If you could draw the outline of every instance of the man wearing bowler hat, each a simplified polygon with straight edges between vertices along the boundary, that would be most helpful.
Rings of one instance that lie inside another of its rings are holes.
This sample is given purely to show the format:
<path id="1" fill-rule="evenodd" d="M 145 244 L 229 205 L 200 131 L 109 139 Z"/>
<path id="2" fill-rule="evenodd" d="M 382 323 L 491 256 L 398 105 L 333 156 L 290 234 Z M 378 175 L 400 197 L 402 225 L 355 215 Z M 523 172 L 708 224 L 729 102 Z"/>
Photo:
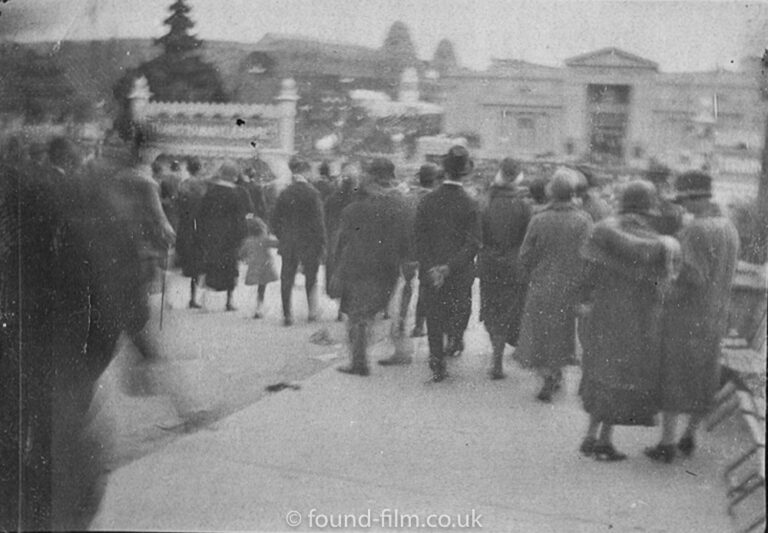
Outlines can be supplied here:
<path id="1" fill-rule="evenodd" d="M 461 181 L 473 171 L 473 163 L 466 148 L 456 145 L 443 158 L 445 179 L 439 187 L 425 196 L 418 206 L 414 227 L 416 253 L 420 268 L 420 283 L 424 285 L 425 306 L 430 353 L 429 364 L 435 383 L 444 380 L 447 375 L 445 357 L 459 355 L 463 349 L 463 337 L 471 312 L 471 290 L 475 275 L 474 260 L 481 242 L 481 230 L 478 204 L 464 191 Z"/>

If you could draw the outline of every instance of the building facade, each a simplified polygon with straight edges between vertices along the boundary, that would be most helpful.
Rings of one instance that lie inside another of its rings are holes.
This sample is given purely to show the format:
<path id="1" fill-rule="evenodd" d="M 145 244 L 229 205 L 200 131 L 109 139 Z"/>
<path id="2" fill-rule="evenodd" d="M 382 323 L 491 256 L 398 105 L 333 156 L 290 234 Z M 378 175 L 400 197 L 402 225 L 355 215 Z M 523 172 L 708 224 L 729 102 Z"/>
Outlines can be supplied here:
<path id="1" fill-rule="evenodd" d="M 514 60 L 495 60 L 485 72 L 453 71 L 441 79 L 445 129 L 452 134 L 476 134 L 481 142 L 480 157 L 492 158 L 515 156 L 527 160 L 586 161 L 609 166 L 643 167 L 652 158 L 675 169 L 708 168 L 714 172 L 747 175 L 758 173 L 766 117 L 760 93 L 758 73 L 720 71 L 693 73 L 662 73 L 654 62 L 615 48 L 609 48 L 567 59 L 563 69 Z"/>

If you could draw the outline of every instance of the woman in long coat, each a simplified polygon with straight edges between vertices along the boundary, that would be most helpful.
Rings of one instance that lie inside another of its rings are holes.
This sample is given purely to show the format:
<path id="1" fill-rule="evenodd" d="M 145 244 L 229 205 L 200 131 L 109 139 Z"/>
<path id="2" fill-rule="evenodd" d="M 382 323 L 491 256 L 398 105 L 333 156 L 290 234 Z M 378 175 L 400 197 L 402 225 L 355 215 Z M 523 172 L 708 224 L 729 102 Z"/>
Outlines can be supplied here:
<path id="1" fill-rule="evenodd" d="M 593 455 L 596 459 L 613 461 L 625 459 L 626 455 L 616 451 L 611 442 L 613 425 L 632 425 L 651 426 L 660 406 L 659 383 L 660 361 L 660 326 L 663 294 L 669 285 L 667 271 L 672 275 L 672 261 L 667 262 L 679 247 L 671 237 L 662 237 L 655 229 L 649 213 L 656 191 L 650 182 L 638 181 L 628 185 L 622 196 L 620 213 L 597 224 L 583 252 L 587 263 L 582 289 L 582 315 L 580 329 L 583 346 L 581 394 L 584 408 L 590 416 L 590 424 L 581 448 L 582 454 Z"/>
<path id="2" fill-rule="evenodd" d="M 246 214 L 240 191 L 235 184 L 237 170 L 233 165 L 225 164 L 221 168 L 216 179 L 212 183 L 202 200 L 198 217 L 200 236 L 203 253 L 203 267 L 206 285 L 214 291 L 227 291 L 226 309 L 230 311 L 235 310 L 232 301 L 232 294 L 236 284 L 238 273 L 238 251 L 246 233 Z"/>
<path id="3" fill-rule="evenodd" d="M 521 282 L 519 273 L 518 256 L 532 213 L 532 207 L 514 183 L 520 171 L 520 164 L 511 159 L 505 159 L 497 179 L 491 187 L 487 204 L 482 212 L 482 234 L 483 246 L 478 255 L 478 271 L 480 279 L 481 303 L 480 318 L 489 334 L 493 348 L 493 360 L 490 375 L 492 379 L 503 379 L 503 351 L 507 342 L 516 347 L 525 298 L 525 286 Z"/>
<path id="4" fill-rule="evenodd" d="M 193 176 L 182 182 L 179 187 L 178 204 L 178 225 L 176 249 L 177 264 L 181 267 L 183 276 L 190 278 L 190 295 L 189 308 L 201 308 L 196 299 L 198 279 L 203 271 L 203 262 L 198 221 L 198 214 L 201 203 L 206 191 L 206 182 Z"/>
<path id="5" fill-rule="evenodd" d="M 521 271 L 529 281 L 528 289 L 521 326 L 519 344 L 515 352 L 515 359 L 525 367 L 536 369 L 544 379 L 543 387 L 537 397 L 540 401 L 549 402 L 553 394 L 560 386 L 562 368 L 573 360 L 575 353 L 575 310 L 578 284 L 582 274 L 583 262 L 580 252 L 581 247 L 588 237 L 592 226 L 592 219 L 573 202 L 577 176 L 569 169 L 558 169 L 548 187 L 549 195 L 552 201 L 546 208 L 532 218 L 520 251 L 520 261 Z"/>
<path id="6" fill-rule="evenodd" d="M 730 293 L 739 251 L 739 237 L 734 225 L 711 200 L 711 178 L 705 174 L 691 171 L 677 178 L 678 201 L 695 219 L 676 234 L 682 248 L 682 268 L 673 292 L 666 304 L 662 337 L 662 403 L 663 417 L 662 438 L 657 446 L 646 450 L 646 455 L 653 459 L 669 462 L 675 457 L 676 424 L 679 412 L 690 415 L 688 426 L 676 449 L 689 456 L 695 448 L 694 435 L 698 425 L 711 408 L 720 383 L 720 342 L 727 328 Z"/>

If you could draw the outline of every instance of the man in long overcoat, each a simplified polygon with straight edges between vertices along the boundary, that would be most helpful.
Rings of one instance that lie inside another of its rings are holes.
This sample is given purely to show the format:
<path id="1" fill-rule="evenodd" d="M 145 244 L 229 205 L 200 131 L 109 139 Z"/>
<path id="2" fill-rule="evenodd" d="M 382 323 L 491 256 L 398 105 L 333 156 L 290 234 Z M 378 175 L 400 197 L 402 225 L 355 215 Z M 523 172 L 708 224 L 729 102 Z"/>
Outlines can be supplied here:
<path id="1" fill-rule="evenodd" d="M 425 196 L 418 206 L 414 226 L 414 237 L 419 268 L 420 284 L 424 284 L 425 306 L 430 354 L 429 365 L 435 382 L 443 381 L 447 376 L 445 355 L 456 356 L 463 350 L 463 337 L 471 312 L 472 287 L 475 275 L 474 259 L 481 245 L 481 231 L 479 209 L 477 204 L 463 188 L 461 180 L 472 173 L 473 165 L 467 150 L 461 146 L 453 146 L 443 159 L 445 179 L 439 187 Z"/>
<path id="2" fill-rule="evenodd" d="M 490 189 L 487 204 L 482 211 L 482 230 L 483 246 L 478 255 L 478 266 L 481 294 L 481 318 L 489 334 L 493 348 L 493 360 L 490 375 L 492 379 L 503 379 L 503 351 L 507 342 L 516 346 L 525 298 L 525 287 L 520 278 L 518 256 L 532 213 L 532 207 L 514 183 L 521 171 L 520 163 L 507 157 L 502 163 L 500 171 Z"/>
<path id="3" fill-rule="evenodd" d="M 645 451 L 653 459 L 669 462 L 675 455 L 676 424 L 679 413 L 689 414 L 689 422 L 676 448 L 687 456 L 695 449 L 695 432 L 702 419 L 713 406 L 714 397 L 719 387 L 720 342 L 727 329 L 729 299 L 739 252 L 739 237 L 732 222 L 711 199 L 712 193 L 711 176 L 700 172 L 687 172 L 676 180 L 677 200 L 694 219 L 676 234 L 681 246 L 683 265 L 673 292 L 665 306 L 662 337 L 662 435 L 660 444 Z"/>
<path id="4" fill-rule="evenodd" d="M 393 188 L 394 166 L 389 160 L 383 158 L 372 161 L 361 195 L 342 212 L 335 252 L 337 256 L 333 282 L 342 297 L 348 317 L 348 335 L 352 359 L 350 365 L 338 369 L 342 372 L 364 376 L 369 373 L 366 351 L 368 333 L 376 314 L 386 309 L 397 284 L 400 266 L 403 262 L 412 259 L 406 201 L 402 193 Z"/>
<path id="5" fill-rule="evenodd" d="M 316 285 L 318 269 L 326 247 L 326 235 L 323 208 L 319 193 L 308 181 L 306 177 L 310 171 L 309 162 L 295 156 L 288 164 L 293 176 L 293 181 L 278 197 L 272 217 L 272 231 L 280 242 L 278 251 L 282 258 L 281 277 L 281 294 L 285 326 L 293 325 L 293 320 L 291 296 L 298 267 L 302 266 L 305 277 L 305 287 L 308 304 L 308 321 L 317 320 L 317 302 Z"/>
<path id="6" fill-rule="evenodd" d="M 548 186 L 548 195 L 552 201 L 546 207 L 532 218 L 520 251 L 520 263 L 522 271 L 529 282 L 520 333 L 519 343 L 514 356 L 523 366 L 536 369 L 544 379 L 543 387 L 537 397 L 540 401 L 549 402 L 554 392 L 560 387 L 561 369 L 572 361 L 575 355 L 575 306 L 578 286 L 584 263 L 579 250 L 588 237 L 592 226 L 592 218 L 573 202 L 578 176 L 571 170 L 563 168 L 557 170 Z"/>

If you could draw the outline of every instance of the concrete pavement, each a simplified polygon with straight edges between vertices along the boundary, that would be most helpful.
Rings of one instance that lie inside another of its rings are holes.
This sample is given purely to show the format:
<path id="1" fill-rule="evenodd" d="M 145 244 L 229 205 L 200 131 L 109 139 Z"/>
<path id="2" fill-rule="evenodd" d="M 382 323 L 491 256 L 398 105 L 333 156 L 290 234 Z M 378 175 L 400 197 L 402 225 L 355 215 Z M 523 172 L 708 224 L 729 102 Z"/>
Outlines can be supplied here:
<path id="1" fill-rule="evenodd" d="M 550 406 L 534 402 L 537 378 L 507 362 L 508 379 L 494 382 L 487 379 L 488 345 L 483 328 L 473 320 L 467 335 L 467 353 L 449 366 L 450 379 L 441 384 L 427 384 L 426 339 L 417 339 L 414 365 L 387 369 L 374 364 L 369 378 L 344 375 L 329 367 L 298 382 L 301 388 L 267 395 L 227 417 L 203 425 L 200 430 L 176 439 L 111 473 L 102 507 L 92 529 L 308 531 L 345 522 L 354 529 L 414 530 L 417 522 L 404 523 L 403 515 L 414 515 L 424 526 L 431 515 L 441 515 L 442 524 L 471 525 L 470 515 L 486 531 L 557 532 L 629 531 L 722 532 L 732 529 L 725 511 L 725 490 L 720 475 L 724 463 L 742 447 L 736 426 L 725 424 L 711 434 L 703 434 L 696 456 L 670 465 L 654 464 L 642 455 L 642 448 L 657 441 L 657 428 L 616 428 L 616 446 L 631 456 L 623 463 L 598 463 L 577 453 L 586 420 L 577 397 L 579 369 L 569 368 L 565 389 Z M 308 360 L 313 348 L 303 339 L 296 344 L 293 357 Z M 372 349 L 372 359 L 388 356 L 392 347 L 382 341 Z M 296 528 L 285 521 L 292 510 L 290 520 L 302 519 Z M 335 363 L 343 362 L 343 349 L 337 348 L 339 356 Z M 217 357 L 225 364 L 226 353 Z"/>

